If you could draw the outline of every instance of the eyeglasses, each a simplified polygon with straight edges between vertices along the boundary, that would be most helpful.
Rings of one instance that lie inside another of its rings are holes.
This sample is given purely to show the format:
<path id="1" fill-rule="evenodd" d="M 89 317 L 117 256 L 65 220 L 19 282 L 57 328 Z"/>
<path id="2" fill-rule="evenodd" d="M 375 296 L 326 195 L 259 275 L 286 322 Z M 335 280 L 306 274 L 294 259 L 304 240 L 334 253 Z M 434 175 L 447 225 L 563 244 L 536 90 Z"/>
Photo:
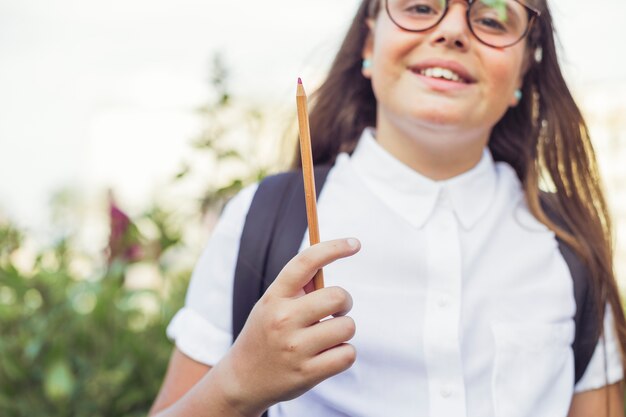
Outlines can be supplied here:
<path id="1" fill-rule="evenodd" d="M 537 10 L 517 0 L 469 0 L 466 16 L 469 29 L 480 42 L 489 46 L 499 48 L 509 47 L 521 41 L 528 33 L 534 21 L 541 13 Z M 385 0 L 385 7 L 389 17 L 399 28 L 412 32 L 421 32 L 429 30 L 439 24 L 447 14 L 449 7 L 449 0 Z"/>

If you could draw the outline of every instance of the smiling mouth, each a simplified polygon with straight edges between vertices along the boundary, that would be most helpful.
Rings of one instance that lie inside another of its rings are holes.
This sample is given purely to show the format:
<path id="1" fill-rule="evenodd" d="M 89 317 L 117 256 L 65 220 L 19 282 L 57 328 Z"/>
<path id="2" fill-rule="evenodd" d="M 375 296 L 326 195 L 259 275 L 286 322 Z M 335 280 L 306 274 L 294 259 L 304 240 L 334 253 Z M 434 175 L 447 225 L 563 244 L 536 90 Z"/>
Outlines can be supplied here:
<path id="1" fill-rule="evenodd" d="M 423 69 L 418 72 L 421 75 L 432 78 L 444 79 L 450 81 L 458 82 L 467 84 L 469 82 L 463 78 L 455 72 L 449 69 L 438 67 L 429 68 Z"/>
<path id="2" fill-rule="evenodd" d="M 415 69 L 410 69 L 415 73 L 426 77 L 445 80 L 460 83 L 469 84 L 474 82 L 462 76 L 456 72 L 450 69 L 439 67 L 427 67 L 429 68 Z"/>

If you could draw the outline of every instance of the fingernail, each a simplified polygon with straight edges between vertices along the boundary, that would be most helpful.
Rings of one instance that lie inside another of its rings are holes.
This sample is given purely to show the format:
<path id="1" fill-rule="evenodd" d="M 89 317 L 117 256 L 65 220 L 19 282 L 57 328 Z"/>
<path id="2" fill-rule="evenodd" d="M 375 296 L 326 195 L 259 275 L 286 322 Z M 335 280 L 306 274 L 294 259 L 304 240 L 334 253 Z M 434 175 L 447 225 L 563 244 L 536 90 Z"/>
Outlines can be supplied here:
<path id="1" fill-rule="evenodd" d="M 355 249 L 359 246 L 359 242 L 358 240 L 353 238 L 350 238 L 346 240 L 346 241 L 350 248 Z"/>

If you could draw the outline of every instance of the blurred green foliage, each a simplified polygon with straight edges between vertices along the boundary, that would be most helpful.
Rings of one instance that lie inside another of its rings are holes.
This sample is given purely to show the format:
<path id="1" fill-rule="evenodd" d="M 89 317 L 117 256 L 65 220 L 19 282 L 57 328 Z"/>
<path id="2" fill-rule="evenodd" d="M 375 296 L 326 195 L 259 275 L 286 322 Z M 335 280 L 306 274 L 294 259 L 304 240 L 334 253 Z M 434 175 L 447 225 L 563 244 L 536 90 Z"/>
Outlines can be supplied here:
<path id="1" fill-rule="evenodd" d="M 278 162 L 278 157 L 283 150 L 276 149 L 277 160 L 272 162 L 264 161 L 258 157 L 263 143 L 262 133 L 265 125 L 265 116 L 257 105 L 242 102 L 230 94 L 229 72 L 221 55 L 217 53 L 213 58 L 209 75 L 212 95 L 206 104 L 196 109 L 196 114 L 204 121 L 203 126 L 191 145 L 203 155 L 204 160 L 214 165 L 213 175 L 199 198 L 200 213 L 215 210 L 219 211 L 227 201 L 245 186 L 266 176 Z M 193 169 L 185 162 L 176 176 L 176 180 L 180 181 L 194 174 Z M 237 173 L 224 176 L 220 175 L 223 167 L 227 166 L 240 168 Z"/>
<path id="2" fill-rule="evenodd" d="M 117 204 L 112 189 L 108 195 L 109 235 L 106 249 L 96 256 L 85 256 L 73 242 L 73 235 L 78 232 L 76 201 L 70 193 L 60 192 L 53 197 L 50 212 L 52 221 L 60 231 L 57 242 L 32 254 L 33 249 L 24 245 L 27 235 L 0 218 L 0 417 L 45 416 L 66 417 L 133 417 L 146 415 L 161 385 L 173 345 L 166 337 L 166 327 L 177 310 L 182 306 L 192 266 L 176 266 L 177 250 L 184 249 L 184 230 L 190 226 L 202 227 L 202 214 L 211 210 L 219 212 L 227 200 L 247 184 L 263 177 L 268 169 L 255 159 L 262 114 L 252 107 L 238 104 L 228 92 L 227 72 L 220 55 L 215 55 L 209 79 L 212 97 L 198 112 L 205 125 L 192 145 L 219 171 L 223 164 L 238 161 L 242 168 L 237 174 L 206 182 L 205 190 L 197 199 L 197 218 L 182 217 L 155 204 L 139 216 L 131 217 Z M 152 289 L 134 289 L 127 284 L 130 271 L 138 265 L 147 266 L 160 282 Z M 173 187 L 196 171 L 187 165 L 173 180 Z M 246 139 L 243 146 L 234 146 L 232 133 L 237 130 L 238 135 Z M 141 230 L 151 230 L 148 238 Z"/>
<path id="3" fill-rule="evenodd" d="M 65 240 L 39 253 L 28 271 L 19 270 L 13 260 L 19 248 L 19 231 L 4 223 L 0 228 L 0 412 L 3 417 L 22 416 L 72 416 L 76 417 L 119 416 L 145 416 L 160 387 L 172 346 L 165 336 L 166 325 L 182 303 L 189 273 L 161 273 L 168 287 L 167 296 L 154 290 L 128 289 L 123 284 L 123 278 L 130 264 L 117 260 L 87 279 L 74 272 L 76 262 L 95 262 L 72 251 Z"/>

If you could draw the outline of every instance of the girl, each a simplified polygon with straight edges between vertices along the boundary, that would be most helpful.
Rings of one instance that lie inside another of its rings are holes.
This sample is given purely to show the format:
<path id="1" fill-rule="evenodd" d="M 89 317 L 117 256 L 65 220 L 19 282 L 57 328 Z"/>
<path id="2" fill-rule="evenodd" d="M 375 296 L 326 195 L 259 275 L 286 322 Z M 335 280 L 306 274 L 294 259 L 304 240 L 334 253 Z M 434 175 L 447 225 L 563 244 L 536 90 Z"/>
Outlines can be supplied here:
<path id="1" fill-rule="evenodd" d="M 550 14 L 545 0 L 363 0 L 326 81 L 314 97 L 310 119 L 315 164 L 333 164 L 318 202 L 320 232 L 325 241 L 308 249 L 304 238 L 300 253 L 289 261 L 254 308 L 236 342 L 231 346 L 233 275 L 244 221 L 257 186 L 248 187 L 229 203 L 192 277 L 185 305 L 169 326 L 167 334 L 177 342 L 167 374 L 151 414 L 161 416 L 259 416 L 269 408 L 270 417 L 468 416 L 476 417 L 622 416 L 622 360 L 626 337 L 626 325 L 612 268 L 611 227 L 586 126 L 565 84 L 557 62 Z M 576 335 L 575 316 L 584 313 L 604 331 L 581 377 L 576 379 L 572 343 Z M 556 239 L 573 251 L 587 273 L 585 304 L 576 306 L 572 281 L 573 275 Z M 310 279 L 323 266 L 328 287 L 310 293 Z M 559 215 L 560 227 L 547 216 L 546 208 Z"/>

